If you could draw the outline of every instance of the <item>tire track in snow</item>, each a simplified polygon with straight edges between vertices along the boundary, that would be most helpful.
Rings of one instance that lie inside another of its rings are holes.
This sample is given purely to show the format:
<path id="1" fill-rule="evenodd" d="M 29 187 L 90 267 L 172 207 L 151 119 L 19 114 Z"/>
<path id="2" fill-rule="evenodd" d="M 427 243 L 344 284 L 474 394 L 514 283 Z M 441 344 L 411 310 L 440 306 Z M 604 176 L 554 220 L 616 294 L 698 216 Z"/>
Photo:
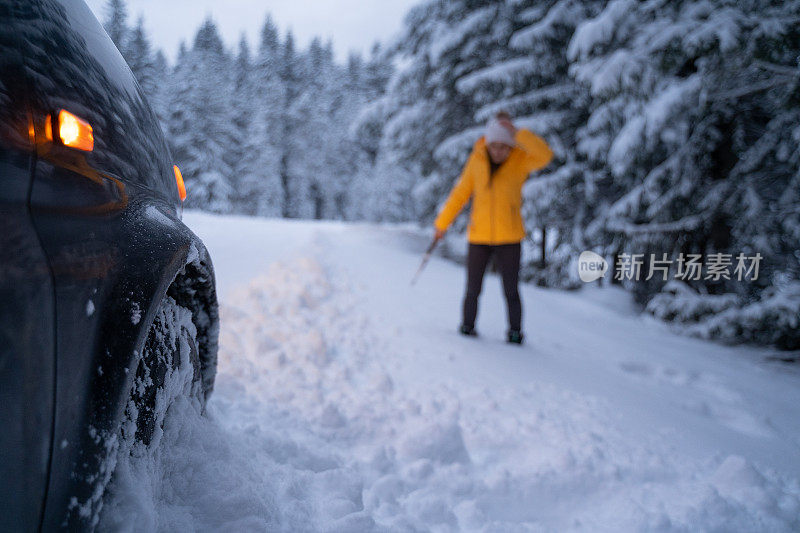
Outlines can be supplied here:
<path id="1" fill-rule="evenodd" d="M 474 389 L 457 385 L 429 388 L 402 386 L 392 380 L 394 361 L 404 354 L 393 352 L 391 338 L 383 340 L 363 309 L 346 273 L 324 264 L 326 242 L 319 241 L 314 252 L 277 263 L 222 304 L 219 372 L 215 392 L 204 417 L 178 402 L 168 412 L 160 448 L 142 456 L 122 455 L 102 521 L 105 528 L 135 531 L 278 531 L 437 531 L 482 530 L 500 531 L 660 529 L 787 530 L 798 527 L 800 488 L 737 457 L 715 457 L 700 465 L 685 460 L 657 442 L 630 442 L 616 428 L 612 411 L 604 402 L 542 384 L 502 390 Z"/>

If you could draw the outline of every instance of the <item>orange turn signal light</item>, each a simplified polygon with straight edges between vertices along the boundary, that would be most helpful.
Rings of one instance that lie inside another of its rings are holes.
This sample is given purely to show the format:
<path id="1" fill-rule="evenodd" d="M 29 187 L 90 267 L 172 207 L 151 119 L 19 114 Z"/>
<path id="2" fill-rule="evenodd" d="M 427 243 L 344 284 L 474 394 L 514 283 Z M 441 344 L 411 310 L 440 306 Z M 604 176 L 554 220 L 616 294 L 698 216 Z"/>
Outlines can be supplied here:
<path id="1" fill-rule="evenodd" d="M 46 140 L 51 142 L 53 141 L 52 122 L 52 116 L 48 114 L 45 121 L 45 134 Z"/>
<path id="2" fill-rule="evenodd" d="M 67 111 L 62 109 L 58 115 L 58 130 L 61 141 L 64 145 L 73 148 L 83 151 L 92 151 L 94 144 L 93 131 L 91 125 L 84 120 Z"/>
<path id="3" fill-rule="evenodd" d="M 185 185 L 182 176 L 181 172 L 177 165 L 173 165 L 174 171 L 181 202 L 183 202 L 187 195 Z"/>

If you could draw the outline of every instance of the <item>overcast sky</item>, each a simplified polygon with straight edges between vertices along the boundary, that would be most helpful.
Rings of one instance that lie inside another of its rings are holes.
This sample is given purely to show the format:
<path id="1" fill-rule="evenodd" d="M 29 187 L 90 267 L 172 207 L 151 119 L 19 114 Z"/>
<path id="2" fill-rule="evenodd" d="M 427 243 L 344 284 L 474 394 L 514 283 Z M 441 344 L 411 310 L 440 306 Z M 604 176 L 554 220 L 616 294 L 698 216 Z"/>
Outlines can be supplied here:
<path id="1" fill-rule="evenodd" d="M 170 60 L 174 60 L 181 39 L 191 44 L 196 31 L 205 17 L 209 15 L 215 20 L 226 43 L 233 49 L 244 31 L 251 45 L 256 47 L 260 28 L 267 13 L 271 14 L 282 34 L 289 29 L 293 31 L 297 45 L 304 49 L 314 36 L 332 39 L 337 59 L 344 62 L 350 49 L 367 53 L 376 40 L 385 42 L 401 29 L 403 18 L 408 9 L 421 0 L 127 0 L 129 23 L 134 24 L 139 15 L 144 16 L 145 26 L 154 45 L 161 48 Z M 105 21 L 107 0 L 85 0 L 101 22 Z"/>

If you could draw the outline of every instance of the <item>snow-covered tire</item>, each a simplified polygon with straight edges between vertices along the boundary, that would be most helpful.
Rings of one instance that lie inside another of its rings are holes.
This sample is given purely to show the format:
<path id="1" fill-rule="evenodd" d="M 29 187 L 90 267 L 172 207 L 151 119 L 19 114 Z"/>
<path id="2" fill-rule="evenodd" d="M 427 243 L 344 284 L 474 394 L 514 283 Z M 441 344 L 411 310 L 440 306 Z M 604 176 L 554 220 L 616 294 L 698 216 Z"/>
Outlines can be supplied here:
<path id="1" fill-rule="evenodd" d="M 178 401 L 188 401 L 192 408 L 202 411 L 205 404 L 200 362 L 197 344 L 197 332 L 192 320 L 192 314 L 190 310 L 177 304 L 171 296 L 164 296 L 149 331 L 128 398 L 121 430 L 121 441 L 129 446 L 140 443 L 146 447 L 156 446 L 163 432 L 164 421 L 171 406 Z"/>

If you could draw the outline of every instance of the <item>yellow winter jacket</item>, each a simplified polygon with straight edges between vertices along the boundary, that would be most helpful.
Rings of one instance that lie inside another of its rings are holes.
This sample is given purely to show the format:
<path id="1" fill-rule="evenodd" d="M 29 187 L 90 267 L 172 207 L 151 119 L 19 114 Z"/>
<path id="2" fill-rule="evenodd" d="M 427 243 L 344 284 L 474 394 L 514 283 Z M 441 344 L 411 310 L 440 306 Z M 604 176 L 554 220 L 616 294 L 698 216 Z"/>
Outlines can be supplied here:
<path id="1" fill-rule="evenodd" d="M 522 187 L 531 172 L 545 167 L 552 159 L 552 152 L 545 141 L 528 130 L 519 129 L 514 138 L 517 144 L 512 150 L 508 158 L 496 171 L 490 182 L 490 161 L 483 136 L 476 142 L 460 177 L 434 223 L 438 230 L 445 231 L 472 196 L 472 202 L 468 232 L 468 242 L 476 244 L 501 244 L 518 243 L 526 236 L 521 214 Z"/>

